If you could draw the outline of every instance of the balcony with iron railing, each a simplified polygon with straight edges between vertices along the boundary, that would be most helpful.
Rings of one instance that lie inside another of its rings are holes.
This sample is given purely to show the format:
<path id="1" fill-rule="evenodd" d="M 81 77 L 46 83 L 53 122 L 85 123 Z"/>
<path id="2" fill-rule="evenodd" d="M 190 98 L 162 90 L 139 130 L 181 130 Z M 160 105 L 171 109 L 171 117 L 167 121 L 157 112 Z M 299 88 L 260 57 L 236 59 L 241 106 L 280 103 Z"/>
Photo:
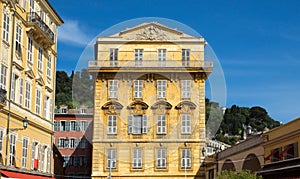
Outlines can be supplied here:
<path id="1" fill-rule="evenodd" d="M 49 42 L 52 44 L 54 44 L 55 38 L 54 39 L 54 34 L 47 24 L 44 22 L 36 12 L 30 12 L 28 13 L 27 14 L 27 21 L 29 25 L 32 25 L 36 27 L 38 29 L 34 29 L 41 31 L 44 35 L 44 37 L 48 38 Z"/>
<path id="2" fill-rule="evenodd" d="M 103 60 L 90 60 L 88 63 L 88 67 L 90 72 L 105 71 L 112 71 L 112 72 L 116 70 L 121 71 L 143 71 L 162 70 L 167 71 L 182 70 L 186 71 L 186 70 L 190 71 L 197 70 L 195 71 L 211 72 L 213 68 L 213 62 L 211 61 L 195 60 L 186 61 L 178 60 L 168 60 L 164 61 L 154 60 L 138 60 L 140 61 L 132 60 L 121 60 L 117 61 Z"/>

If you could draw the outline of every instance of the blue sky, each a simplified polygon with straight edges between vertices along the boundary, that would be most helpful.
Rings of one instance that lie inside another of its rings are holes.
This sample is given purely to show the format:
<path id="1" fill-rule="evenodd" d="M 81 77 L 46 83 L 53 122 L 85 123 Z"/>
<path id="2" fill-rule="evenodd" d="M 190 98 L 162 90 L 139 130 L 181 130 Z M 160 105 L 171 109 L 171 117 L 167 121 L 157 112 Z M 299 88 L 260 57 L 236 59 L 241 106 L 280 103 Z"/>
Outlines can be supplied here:
<path id="1" fill-rule="evenodd" d="M 89 0 L 82 1 L 60 0 L 49 0 L 65 22 L 63 26 L 59 28 L 59 36 L 57 70 L 63 70 L 69 73 L 76 68 L 77 62 L 86 45 L 101 32 L 114 25 L 130 19 L 145 17 L 161 17 L 178 21 L 194 29 L 206 39 L 216 54 L 221 64 L 225 76 L 227 92 L 227 107 L 234 105 L 251 107 L 257 105 L 266 108 L 271 117 L 284 123 L 292 120 L 300 116 L 300 65 L 300 1 L 268 0 L 246 0 L 242 1 L 238 0 L 219 1 L 181 0 Z"/>

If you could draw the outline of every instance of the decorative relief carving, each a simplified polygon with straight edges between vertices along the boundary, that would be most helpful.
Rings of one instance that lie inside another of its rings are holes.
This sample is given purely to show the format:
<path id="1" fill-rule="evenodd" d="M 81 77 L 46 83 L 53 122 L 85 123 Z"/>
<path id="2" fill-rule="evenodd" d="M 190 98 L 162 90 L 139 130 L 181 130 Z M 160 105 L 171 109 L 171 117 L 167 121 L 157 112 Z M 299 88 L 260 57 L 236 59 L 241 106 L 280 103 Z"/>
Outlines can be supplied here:
<path id="1" fill-rule="evenodd" d="M 128 109 L 130 109 L 132 114 L 136 114 L 141 115 L 145 113 L 145 110 L 147 110 L 149 106 L 144 102 L 139 100 L 137 100 L 135 101 L 130 104 L 129 103 Z"/>
<path id="2" fill-rule="evenodd" d="M 123 105 L 116 101 L 109 101 L 105 103 L 101 108 L 103 111 L 104 109 L 104 113 L 107 115 L 108 114 L 119 114 L 121 110 L 123 107 Z"/>
<path id="3" fill-rule="evenodd" d="M 151 26 L 144 28 L 142 32 L 137 34 L 136 35 L 136 39 L 139 40 L 166 40 L 168 39 L 165 33 L 160 29 L 152 25 Z"/>
<path id="4" fill-rule="evenodd" d="M 177 109 L 181 111 L 181 113 L 189 113 L 197 107 L 196 104 L 192 103 L 194 102 L 188 101 L 184 101 L 180 102 L 177 106 L 176 104 L 175 109 Z"/>
<path id="5" fill-rule="evenodd" d="M 158 114 L 166 114 L 168 113 L 168 109 L 169 111 L 172 107 L 172 106 L 169 102 L 165 101 L 159 101 L 155 103 L 151 108 L 151 109 L 155 110 L 155 113 Z"/>

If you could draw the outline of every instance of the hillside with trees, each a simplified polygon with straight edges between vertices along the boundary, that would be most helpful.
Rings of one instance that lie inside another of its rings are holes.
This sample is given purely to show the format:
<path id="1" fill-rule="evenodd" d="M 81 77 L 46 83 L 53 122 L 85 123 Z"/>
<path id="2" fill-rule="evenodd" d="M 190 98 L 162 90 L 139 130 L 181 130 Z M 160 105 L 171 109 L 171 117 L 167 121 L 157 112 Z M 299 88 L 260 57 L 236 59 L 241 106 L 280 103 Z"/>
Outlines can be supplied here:
<path id="1" fill-rule="evenodd" d="M 206 99 L 206 121 L 211 120 L 215 121 L 222 120 L 222 121 L 214 138 L 230 145 L 234 144 L 239 140 L 243 140 L 245 129 L 247 126 L 251 126 L 253 132 L 258 132 L 256 133 L 262 132 L 266 128 L 271 129 L 276 127 L 280 125 L 280 122 L 275 120 L 270 117 L 265 109 L 259 106 L 249 107 L 240 107 L 236 105 L 232 105 L 231 107 L 226 109 L 224 115 L 222 110 L 217 104 Z"/>
<path id="2" fill-rule="evenodd" d="M 68 74 L 64 71 L 57 71 L 56 74 L 56 96 L 55 105 L 58 107 L 62 105 L 63 104 L 68 106 L 68 108 L 78 108 L 82 105 L 87 105 L 85 106 L 92 107 L 93 105 L 93 83 L 87 69 L 83 69 L 81 70 L 83 71 L 74 73 L 73 71 L 69 77 Z"/>

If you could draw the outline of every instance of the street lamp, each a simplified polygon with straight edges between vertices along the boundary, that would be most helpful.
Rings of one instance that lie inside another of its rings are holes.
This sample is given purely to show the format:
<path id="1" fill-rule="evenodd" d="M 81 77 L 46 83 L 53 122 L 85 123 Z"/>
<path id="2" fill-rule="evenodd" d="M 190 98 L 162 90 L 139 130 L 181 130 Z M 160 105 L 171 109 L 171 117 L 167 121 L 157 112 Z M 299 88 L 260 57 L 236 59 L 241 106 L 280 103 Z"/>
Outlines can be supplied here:
<path id="1" fill-rule="evenodd" d="M 28 120 L 26 116 L 23 120 L 23 124 L 24 130 L 28 127 Z"/>

